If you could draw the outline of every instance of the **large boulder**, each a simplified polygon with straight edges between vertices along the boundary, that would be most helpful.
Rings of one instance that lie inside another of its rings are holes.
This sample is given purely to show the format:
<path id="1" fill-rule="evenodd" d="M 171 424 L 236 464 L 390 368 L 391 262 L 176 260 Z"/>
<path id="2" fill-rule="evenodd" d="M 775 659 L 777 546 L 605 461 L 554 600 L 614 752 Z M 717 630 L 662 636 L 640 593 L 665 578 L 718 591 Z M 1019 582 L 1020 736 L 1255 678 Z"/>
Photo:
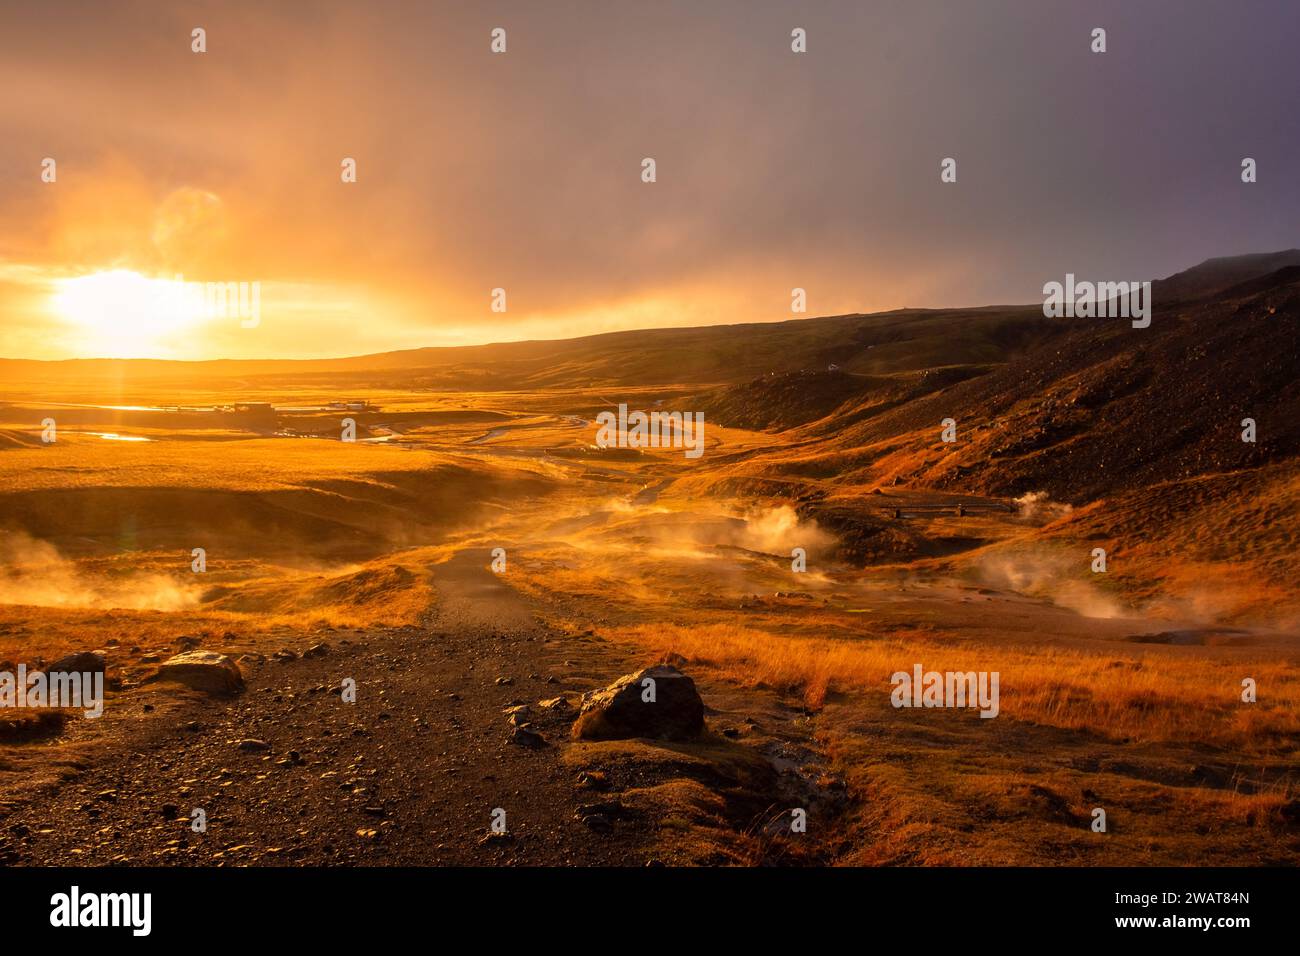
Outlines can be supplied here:
<path id="1" fill-rule="evenodd" d="M 225 655 L 209 651 L 189 651 L 174 656 L 161 664 L 154 679 L 162 681 L 174 681 L 207 693 L 232 695 L 243 691 L 245 686 L 242 674 L 237 664 Z"/>
<path id="2" fill-rule="evenodd" d="M 584 695 L 580 712 L 571 732 L 575 739 L 596 740 L 626 739 L 639 737 L 682 741 L 697 736 L 704 730 L 704 705 L 692 679 L 671 666 L 659 665 L 620 678 L 611 685 Z"/>

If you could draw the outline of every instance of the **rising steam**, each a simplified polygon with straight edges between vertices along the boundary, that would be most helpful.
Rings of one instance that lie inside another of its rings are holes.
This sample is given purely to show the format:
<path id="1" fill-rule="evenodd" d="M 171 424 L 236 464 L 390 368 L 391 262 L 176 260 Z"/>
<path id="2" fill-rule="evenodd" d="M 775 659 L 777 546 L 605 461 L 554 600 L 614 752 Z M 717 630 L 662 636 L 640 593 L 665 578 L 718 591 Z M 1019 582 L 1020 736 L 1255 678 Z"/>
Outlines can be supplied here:
<path id="1" fill-rule="evenodd" d="M 19 532 L 0 532 L 0 603 L 43 606 L 105 609 L 114 608 L 169 611 L 182 610 L 198 603 L 198 588 L 183 586 L 169 576 L 144 572 L 118 577 L 91 574 L 60 554 L 54 546 Z"/>
<path id="2" fill-rule="evenodd" d="M 978 576 L 982 583 L 999 589 L 1047 599 L 1060 606 L 1068 608 L 1086 617 L 1105 619 L 1132 616 L 1133 612 L 1095 585 L 1080 576 L 1078 561 L 1061 554 L 1036 549 L 1012 554 L 984 555 L 976 566 Z"/>
<path id="3" fill-rule="evenodd" d="M 1042 491 L 1028 492 L 1014 500 L 1019 509 L 1017 517 L 1023 521 L 1034 523 L 1046 523 L 1057 520 L 1070 514 L 1073 506 L 1065 503 L 1052 502 L 1048 493 Z"/>

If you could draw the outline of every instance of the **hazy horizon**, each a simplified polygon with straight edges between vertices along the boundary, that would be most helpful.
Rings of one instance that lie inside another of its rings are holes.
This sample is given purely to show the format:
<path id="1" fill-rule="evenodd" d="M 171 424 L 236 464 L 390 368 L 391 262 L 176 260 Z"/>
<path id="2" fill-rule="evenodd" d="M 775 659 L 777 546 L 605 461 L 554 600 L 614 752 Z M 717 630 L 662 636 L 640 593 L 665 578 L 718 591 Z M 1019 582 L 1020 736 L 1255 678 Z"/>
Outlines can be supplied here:
<path id="1" fill-rule="evenodd" d="M 856 315 L 870 316 L 909 311 L 922 312 L 971 311 L 1023 308 L 1037 306 L 1037 301 L 970 304 L 953 303 L 939 306 L 912 306 L 870 311 L 859 310 L 832 314 L 796 315 L 763 320 L 743 319 L 690 326 L 684 325 L 650 326 L 606 330 L 570 335 L 491 339 L 448 345 L 417 345 L 356 353 L 327 354 L 306 356 L 245 356 L 221 355 L 198 357 L 141 356 L 133 355 L 111 356 L 85 355 L 50 358 L 0 355 L 0 361 L 27 361 L 52 362 L 97 361 L 206 362 L 319 362 L 353 360 L 404 352 L 414 352 L 438 349 L 483 348 L 534 343 L 552 343 L 622 333 L 629 334 L 788 322 L 815 321 Z M 1295 248 L 1263 251 L 1244 252 L 1234 256 L 1213 257 L 1187 266 L 1168 276 L 1157 277 L 1151 281 L 1159 281 L 1219 259 L 1226 260 L 1275 255 L 1300 251 Z"/>

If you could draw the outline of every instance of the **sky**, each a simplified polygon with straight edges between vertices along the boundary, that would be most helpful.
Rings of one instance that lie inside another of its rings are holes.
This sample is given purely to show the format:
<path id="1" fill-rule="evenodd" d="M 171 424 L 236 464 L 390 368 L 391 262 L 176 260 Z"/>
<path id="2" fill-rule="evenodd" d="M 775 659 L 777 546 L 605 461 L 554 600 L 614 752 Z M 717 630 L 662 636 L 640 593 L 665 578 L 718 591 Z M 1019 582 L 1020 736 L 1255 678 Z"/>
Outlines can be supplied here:
<path id="1" fill-rule="evenodd" d="M 1113 281 L 1159 278 L 1211 257 L 1300 246 L 1300 5 L 1291 0 L 834 2 L 383 2 L 78 2 L 0 3 L 0 357 L 34 358 L 105 356 L 279 358 L 355 355 L 403 348 L 580 335 L 622 329 L 791 319 L 792 288 L 806 289 L 807 315 L 1041 301 L 1043 284 L 1066 274 Z M 176 290 L 239 282 L 258 289 L 258 319 L 199 311 Z M 1258 182 L 1241 182 L 1242 158 L 1256 159 Z M 941 182 L 941 161 L 956 159 L 957 182 Z M 791 51 L 792 29 L 805 29 L 807 53 Z M 1091 52 L 1095 27 L 1106 29 L 1106 53 Z M 192 52 L 193 28 L 206 30 L 206 53 Z M 492 53 L 492 29 L 505 29 L 506 52 Z M 342 182 L 343 158 L 356 160 L 356 182 Z M 655 159 L 655 182 L 642 181 L 644 158 Z M 505 312 L 493 311 L 493 289 L 505 289 Z M 55 159 L 55 181 L 42 181 L 44 159 Z"/>

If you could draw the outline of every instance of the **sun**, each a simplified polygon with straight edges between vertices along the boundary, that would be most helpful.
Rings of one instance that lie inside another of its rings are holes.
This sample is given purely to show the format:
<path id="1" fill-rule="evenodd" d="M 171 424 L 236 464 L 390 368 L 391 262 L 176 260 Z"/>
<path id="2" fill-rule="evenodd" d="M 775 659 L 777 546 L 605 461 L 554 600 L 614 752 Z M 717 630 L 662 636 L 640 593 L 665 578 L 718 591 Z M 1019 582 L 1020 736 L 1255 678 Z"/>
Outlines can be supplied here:
<path id="1" fill-rule="evenodd" d="M 207 316 L 203 296 L 184 280 L 152 278 L 130 270 L 116 269 L 57 281 L 51 304 L 53 311 L 74 327 L 80 349 L 102 357 L 163 357 L 185 347 L 181 337 Z"/>

